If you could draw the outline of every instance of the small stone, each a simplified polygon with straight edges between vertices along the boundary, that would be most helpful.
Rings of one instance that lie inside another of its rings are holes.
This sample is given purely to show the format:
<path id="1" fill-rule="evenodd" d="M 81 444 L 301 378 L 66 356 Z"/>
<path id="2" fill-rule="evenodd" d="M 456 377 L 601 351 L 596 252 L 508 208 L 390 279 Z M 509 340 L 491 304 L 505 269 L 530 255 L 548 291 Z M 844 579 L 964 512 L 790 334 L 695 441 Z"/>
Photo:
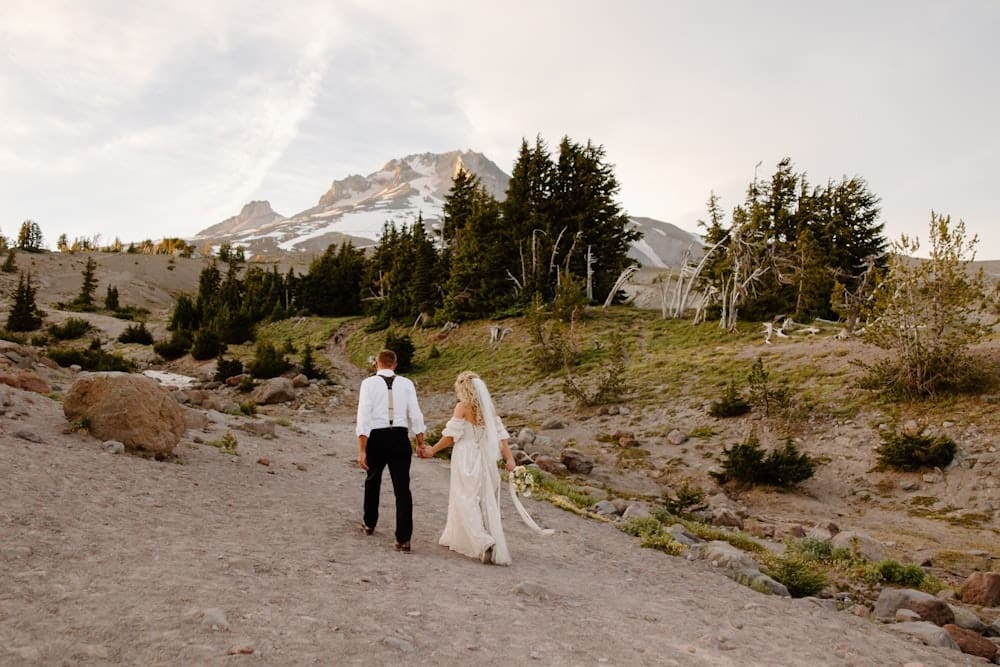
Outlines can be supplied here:
<path id="1" fill-rule="evenodd" d="M 415 651 L 414 645 L 410 642 L 404 639 L 392 636 L 389 636 L 382 639 L 382 643 L 387 646 L 394 648 L 404 653 L 411 653 Z"/>
<path id="2" fill-rule="evenodd" d="M 222 609 L 214 608 L 203 610 L 201 625 L 209 627 L 213 630 L 224 630 L 228 631 L 230 627 L 228 620 L 225 613 Z"/>
<path id="3" fill-rule="evenodd" d="M 253 647 L 245 646 L 239 647 L 233 647 L 228 650 L 226 654 L 229 655 L 249 655 L 253 654 L 255 650 Z"/>
<path id="4" fill-rule="evenodd" d="M 267 457 L 261 457 L 257 459 L 256 463 L 265 466 L 270 466 L 270 459 Z"/>
<path id="5" fill-rule="evenodd" d="M 112 454 L 118 455 L 125 453 L 125 447 L 123 443 L 115 440 L 109 440 L 102 443 L 102 449 Z"/>

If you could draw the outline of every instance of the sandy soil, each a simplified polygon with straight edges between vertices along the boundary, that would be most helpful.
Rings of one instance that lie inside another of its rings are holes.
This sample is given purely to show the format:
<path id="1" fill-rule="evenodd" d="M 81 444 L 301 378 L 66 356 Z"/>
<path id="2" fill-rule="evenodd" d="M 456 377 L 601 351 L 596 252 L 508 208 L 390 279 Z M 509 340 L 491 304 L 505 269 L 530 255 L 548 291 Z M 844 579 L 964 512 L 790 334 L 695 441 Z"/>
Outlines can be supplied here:
<path id="1" fill-rule="evenodd" d="M 825 609 L 813 602 L 764 596 L 735 583 L 707 564 L 639 548 L 636 541 L 609 524 L 584 519 L 531 499 L 526 504 L 539 523 L 557 530 L 551 537 L 538 537 L 519 522 L 506 498 L 503 507 L 513 566 L 486 566 L 436 545 L 446 514 L 448 469 L 445 461 L 413 461 L 416 534 L 411 555 L 392 549 L 392 496 L 386 479 L 381 522 L 373 537 L 360 534 L 362 474 L 356 465 L 353 421 L 358 373 L 337 360 L 346 375 L 338 406 L 293 411 L 286 407 L 261 408 L 257 420 L 280 420 L 273 440 L 238 429 L 248 418 L 211 413 L 209 426 L 186 434 L 172 463 L 109 453 L 85 433 L 68 433 L 60 405 L 46 397 L 0 386 L 0 664 L 269 665 L 389 664 L 700 665 L 942 665 L 982 664 L 954 651 L 929 648 L 893 634 L 870 621 Z M 239 438 L 239 456 L 227 455 L 206 444 L 230 430 Z M 449 396 L 427 396 L 424 408 L 431 420 L 444 419 Z"/>

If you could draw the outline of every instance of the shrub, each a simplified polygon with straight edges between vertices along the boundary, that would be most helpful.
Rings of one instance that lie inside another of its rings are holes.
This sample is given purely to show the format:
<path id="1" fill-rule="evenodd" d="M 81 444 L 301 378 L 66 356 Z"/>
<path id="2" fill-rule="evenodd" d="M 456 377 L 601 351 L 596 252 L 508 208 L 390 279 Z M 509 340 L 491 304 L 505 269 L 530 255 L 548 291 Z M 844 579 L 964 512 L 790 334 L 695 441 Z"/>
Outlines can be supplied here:
<path id="1" fill-rule="evenodd" d="M 53 324 L 49 325 L 48 330 L 49 334 L 54 338 L 58 340 L 67 340 L 79 338 L 94 329 L 90 322 L 84 319 L 71 317 L 64 321 L 61 325 Z"/>
<path id="2" fill-rule="evenodd" d="M 628 390 L 625 350 L 621 340 L 617 339 L 613 346 L 610 359 L 605 363 L 600 372 L 596 386 L 591 393 L 579 385 L 572 375 L 568 372 L 562 389 L 566 395 L 576 400 L 580 406 L 598 406 L 621 402 Z"/>
<path id="3" fill-rule="evenodd" d="M 315 365 L 312 352 L 312 347 L 306 342 L 302 356 L 302 372 L 307 378 L 314 379 L 322 379 L 326 378 L 326 373 Z"/>
<path id="4" fill-rule="evenodd" d="M 825 540 L 817 538 L 806 537 L 799 539 L 789 541 L 787 545 L 788 552 L 794 554 L 804 560 L 811 561 L 829 561 L 833 560 L 834 549 L 830 540 Z"/>
<path id="5" fill-rule="evenodd" d="M 155 352 L 166 360 L 172 360 L 180 357 L 187 353 L 191 346 L 192 342 L 190 336 L 185 332 L 179 330 L 175 330 L 167 341 L 156 342 L 153 347 Z"/>
<path id="6" fill-rule="evenodd" d="M 662 492 L 661 501 L 664 507 L 670 514 L 678 516 L 687 516 L 706 507 L 704 503 L 705 494 L 704 490 L 699 487 L 691 487 L 685 482 L 683 486 L 676 491 L 676 497 L 672 496 L 667 488 Z"/>
<path id="7" fill-rule="evenodd" d="M 765 369 L 762 357 L 758 357 L 752 366 L 748 379 L 750 391 L 750 402 L 763 408 L 765 416 L 769 416 L 772 410 L 778 410 L 787 407 L 788 399 L 787 387 L 782 386 L 775 386 L 770 381 L 769 372 Z"/>
<path id="8" fill-rule="evenodd" d="M 133 372 L 134 364 L 126 360 L 120 355 L 106 352 L 100 349 L 89 349 L 85 350 L 61 348 L 52 348 L 45 352 L 47 356 L 64 368 L 75 364 L 88 371 L 110 371 Z"/>
<path id="9" fill-rule="evenodd" d="M 785 585 L 792 597 L 804 597 L 816 595 L 826 586 L 827 581 L 825 573 L 813 564 L 794 555 L 767 559 L 763 568 L 764 573 Z"/>
<path id="10" fill-rule="evenodd" d="M 876 448 L 876 453 L 880 467 L 888 467 L 909 471 L 932 467 L 945 467 L 952 461 L 957 448 L 956 443 L 948 437 L 942 434 L 937 435 L 927 434 L 923 428 L 917 433 L 909 433 L 892 430 L 882 434 L 883 443 Z"/>
<path id="11" fill-rule="evenodd" d="M 660 534 L 650 535 L 645 535 L 640 537 L 640 546 L 644 548 L 650 548 L 658 550 L 671 555 L 678 556 L 682 554 L 685 547 L 675 540 L 671 534 L 665 532 Z"/>
<path id="12" fill-rule="evenodd" d="M 220 337 L 217 333 L 209 329 L 199 329 L 194 335 L 190 348 L 190 352 L 193 358 L 197 360 L 206 360 L 217 356 L 224 352 L 225 346 Z"/>
<path id="13" fill-rule="evenodd" d="M 240 375 L 244 372 L 244 368 L 242 362 L 237 359 L 226 359 L 220 354 L 217 359 L 217 364 L 213 379 L 219 382 L 225 382 L 228 378 Z"/>
<path id="14" fill-rule="evenodd" d="M 252 401 L 238 403 L 239 411 L 244 415 L 252 417 L 256 416 L 257 412 L 257 404 Z"/>
<path id="15" fill-rule="evenodd" d="M 871 564 L 866 569 L 865 580 L 871 583 L 879 583 L 918 588 L 923 584 L 926 574 L 919 566 L 914 564 L 904 565 L 893 559 L 890 559 Z"/>
<path id="16" fill-rule="evenodd" d="M 246 367 L 255 378 L 271 378 L 279 376 L 291 368 L 291 364 L 287 360 L 273 345 L 265 341 L 261 341 L 256 345 L 254 358 Z"/>
<path id="17" fill-rule="evenodd" d="M 712 403 L 709 408 L 709 414 L 714 417 L 721 418 L 740 416 L 748 413 L 751 409 L 750 404 L 740 396 L 734 382 L 730 383 L 720 399 Z"/>
<path id="18" fill-rule="evenodd" d="M 768 453 L 761 446 L 755 434 L 751 434 L 746 441 L 723 450 L 722 471 L 709 473 L 720 482 L 735 481 L 757 484 L 764 484 L 782 487 L 792 487 L 812 476 L 815 470 L 815 461 L 806 454 L 799 451 L 795 444 L 789 438 L 784 446 Z"/>
<path id="19" fill-rule="evenodd" d="M 135 343 L 143 345 L 152 345 L 154 341 L 151 333 L 150 333 L 143 322 L 136 325 L 129 325 L 118 338 L 118 341 L 122 343 Z"/>
<path id="20" fill-rule="evenodd" d="M 629 519 L 618 526 L 619 530 L 635 537 L 645 537 L 658 535 L 663 532 L 663 525 L 657 518 L 651 517 L 636 517 Z"/>
<path id="21" fill-rule="evenodd" d="M 237 438 L 227 431 L 220 439 L 207 441 L 205 444 L 218 449 L 223 453 L 237 455 L 238 442 Z"/>

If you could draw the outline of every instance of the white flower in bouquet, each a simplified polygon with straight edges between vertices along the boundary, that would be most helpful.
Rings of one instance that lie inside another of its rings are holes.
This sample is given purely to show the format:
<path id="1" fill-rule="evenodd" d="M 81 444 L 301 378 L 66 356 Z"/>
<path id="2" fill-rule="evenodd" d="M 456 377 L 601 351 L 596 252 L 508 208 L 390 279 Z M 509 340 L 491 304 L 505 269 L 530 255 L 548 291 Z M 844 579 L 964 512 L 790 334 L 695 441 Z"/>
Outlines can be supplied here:
<path id="1" fill-rule="evenodd" d="M 530 497 L 533 491 L 537 489 L 537 481 L 534 475 L 528 470 L 526 466 L 520 465 L 514 468 L 510 473 L 510 479 L 517 493 L 526 497 Z"/>

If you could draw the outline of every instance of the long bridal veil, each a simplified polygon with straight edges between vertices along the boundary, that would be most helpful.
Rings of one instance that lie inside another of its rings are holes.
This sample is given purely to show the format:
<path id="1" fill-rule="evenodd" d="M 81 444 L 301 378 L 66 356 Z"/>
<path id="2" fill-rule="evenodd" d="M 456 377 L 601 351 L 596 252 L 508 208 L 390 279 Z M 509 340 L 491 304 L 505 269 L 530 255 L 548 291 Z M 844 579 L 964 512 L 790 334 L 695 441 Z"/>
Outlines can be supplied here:
<path id="1" fill-rule="evenodd" d="M 480 378 L 476 377 L 473 381 L 473 385 L 476 390 L 484 423 L 485 435 L 485 452 L 486 460 L 499 481 L 499 476 L 496 470 L 496 461 L 500 459 L 499 434 L 497 428 L 498 421 L 494 405 L 486 385 Z M 553 535 L 554 530 L 541 528 L 532 518 L 518 498 L 513 480 L 510 478 L 508 485 L 509 494 L 517 512 L 522 520 L 529 528 L 542 535 Z M 499 484 L 497 484 L 497 493 L 499 502 Z"/>

